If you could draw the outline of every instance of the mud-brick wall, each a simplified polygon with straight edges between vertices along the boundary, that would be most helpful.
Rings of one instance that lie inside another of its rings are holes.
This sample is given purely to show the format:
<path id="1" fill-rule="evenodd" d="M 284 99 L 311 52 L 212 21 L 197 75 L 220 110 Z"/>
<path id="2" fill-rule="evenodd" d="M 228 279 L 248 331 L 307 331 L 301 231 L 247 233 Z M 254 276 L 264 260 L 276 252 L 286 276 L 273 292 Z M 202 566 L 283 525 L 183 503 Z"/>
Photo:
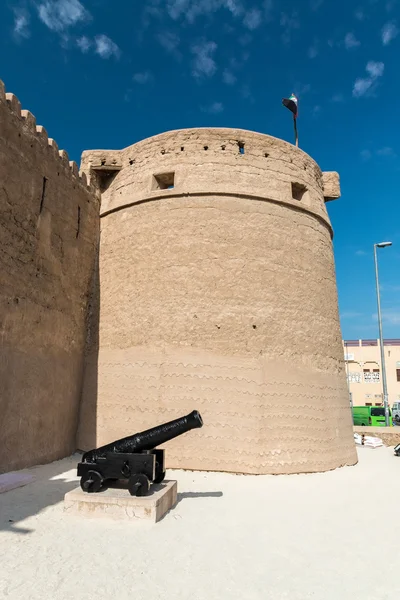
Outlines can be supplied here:
<path id="1" fill-rule="evenodd" d="M 88 151 L 83 155 L 82 168 L 98 173 L 102 190 L 99 272 L 100 283 L 98 331 L 89 350 L 81 408 L 78 448 L 86 450 L 199 409 L 204 419 L 204 427 L 167 443 L 167 467 L 254 473 L 292 473 L 322 471 L 357 462 L 341 341 L 331 227 L 325 201 L 341 195 L 337 173 L 323 174 L 313 159 L 296 147 L 270 136 L 244 130 L 203 128 L 166 132 L 120 151 Z"/>
<path id="2" fill-rule="evenodd" d="M 37 126 L 33 114 L 21 110 L 19 100 L 11 94 L 6 94 L 0 81 L 0 416 L 0 473 L 63 457 L 74 450 L 82 379 L 87 309 L 98 241 L 99 203 L 94 190 L 88 186 L 85 175 L 79 175 L 78 168 L 47 134 L 43 127 Z"/>

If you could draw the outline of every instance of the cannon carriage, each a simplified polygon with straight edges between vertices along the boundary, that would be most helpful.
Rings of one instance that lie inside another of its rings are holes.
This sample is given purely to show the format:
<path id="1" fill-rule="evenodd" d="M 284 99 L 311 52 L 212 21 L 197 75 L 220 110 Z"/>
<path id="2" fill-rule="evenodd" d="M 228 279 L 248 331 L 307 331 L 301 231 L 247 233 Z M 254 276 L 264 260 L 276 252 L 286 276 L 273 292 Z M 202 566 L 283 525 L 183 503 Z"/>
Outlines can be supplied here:
<path id="1" fill-rule="evenodd" d="M 142 432 L 121 439 L 83 454 L 82 459 L 77 468 L 77 474 L 81 477 L 80 484 L 83 491 L 89 493 L 96 493 L 106 486 L 108 482 L 127 481 L 129 493 L 134 496 L 144 496 L 149 492 L 151 484 L 161 483 L 165 476 L 165 469 L 164 450 L 156 447 L 193 429 L 202 427 L 203 423 L 200 413 L 196 410 L 185 416 Z"/>

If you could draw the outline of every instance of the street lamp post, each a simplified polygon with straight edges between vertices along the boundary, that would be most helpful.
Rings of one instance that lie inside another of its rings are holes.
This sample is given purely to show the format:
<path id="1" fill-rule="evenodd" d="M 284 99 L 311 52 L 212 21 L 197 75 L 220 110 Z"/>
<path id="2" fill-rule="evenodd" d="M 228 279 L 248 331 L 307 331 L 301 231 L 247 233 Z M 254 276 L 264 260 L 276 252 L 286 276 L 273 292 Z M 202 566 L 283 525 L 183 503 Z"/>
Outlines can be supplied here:
<path id="1" fill-rule="evenodd" d="M 380 341 L 381 363 L 383 393 L 385 416 L 385 425 L 390 426 L 389 413 L 388 398 L 386 374 L 385 363 L 384 348 L 382 328 L 381 308 L 380 299 L 377 253 L 377 248 L 382 248 L 387 247 L 392 245 L 392 242 L 382 242 L 374 245 L 374 250 L 375 272 L 376 281 L 377 301 L 378 315 L 379 333 Z"/>

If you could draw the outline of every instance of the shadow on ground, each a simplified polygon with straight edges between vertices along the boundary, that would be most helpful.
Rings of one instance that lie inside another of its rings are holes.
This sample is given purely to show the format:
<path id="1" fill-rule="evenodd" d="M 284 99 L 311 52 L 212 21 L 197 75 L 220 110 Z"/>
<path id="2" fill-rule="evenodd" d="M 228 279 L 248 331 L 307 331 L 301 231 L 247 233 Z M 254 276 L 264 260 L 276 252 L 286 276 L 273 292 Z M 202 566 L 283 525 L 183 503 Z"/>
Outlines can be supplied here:
<path id="1" fill-rule="evenodd" d="M 30 517 L 37 515 L 49 507 L 63 501 L 65 494 L 79 485 L 79 481 L 73 478 L 76 472 L 71 471 L 71 479 L 67 476 L 67 472 L 76 468 L 79 457 L 75 456 L 72 460 L 63 460 L 54 462 L 45 466 L 36 467 L 22 472 L 29 472 L 35 479 L 32 483 L 0 494 L 0 531 L 11 531 L 17 534 L 29 534 L 35 530 L 30 523 L 26 528 L 21 522 Z"/>
<path id="2" fill-rule="evenodd" d="M 223 493 L 220 491 L 217 491 L 213 492 L 185 492 L 179 493 L 178 491 L 177 497 L 177 501 L 176 505 L 180 503 L 182 500 L 192 498 L 209 498 L 222 497 Z"/>

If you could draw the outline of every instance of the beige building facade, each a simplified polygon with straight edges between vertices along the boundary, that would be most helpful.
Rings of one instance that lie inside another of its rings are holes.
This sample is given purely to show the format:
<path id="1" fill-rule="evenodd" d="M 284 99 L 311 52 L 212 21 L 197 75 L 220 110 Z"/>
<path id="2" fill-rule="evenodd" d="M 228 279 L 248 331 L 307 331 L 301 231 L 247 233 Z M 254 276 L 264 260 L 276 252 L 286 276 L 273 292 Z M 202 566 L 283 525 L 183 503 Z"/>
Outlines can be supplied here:
<path id="1" fill-rule="evenodd" d="M 343 345 L 349 391 L 351 395 L 352 406 L 362 406 L 366 405 L 383 406 L 382 368 L 381 361 L 381 349 L 379 339 L 361 339 L 359 340 L 344 340 Z M 389 405 L 400 401 L 400 339 L 384 339 L 384 352 Z"/>
<path id="2" fill-rule="evenodd" d="M 235 129 L 188 129 L 163 133 L 120 150 L 84 151 L 80 170 L 21 106 L 17 98 L 0 87 L 0 176 L 2 180 L 0 222 L 0 323 L 3 331 L 0 352 L 0 441 L 0 472 L 60 458 L 76 449 L 87 450 L 199 409 L 205 426 L 167 444 L 167 467 L 255 473 L 293 473 L 323 471 L 357 462 L 340 332 L 331 225 L 325 203 L 340 196 L 338 173 L 322 173 L 316 162 L 299 148 L 269 135 Z"/>

